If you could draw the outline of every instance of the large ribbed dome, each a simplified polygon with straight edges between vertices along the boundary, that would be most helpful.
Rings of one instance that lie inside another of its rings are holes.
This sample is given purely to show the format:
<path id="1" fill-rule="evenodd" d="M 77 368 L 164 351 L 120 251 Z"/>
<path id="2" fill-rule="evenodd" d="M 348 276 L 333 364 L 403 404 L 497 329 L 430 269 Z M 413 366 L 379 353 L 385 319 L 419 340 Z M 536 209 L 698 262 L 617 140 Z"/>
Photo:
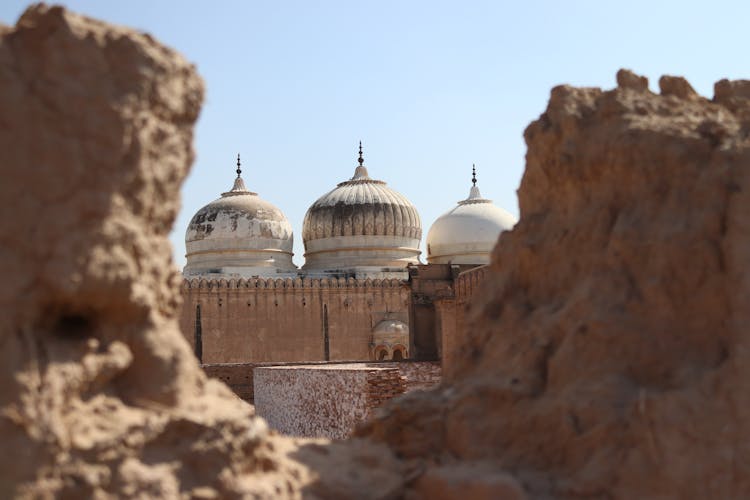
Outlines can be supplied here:
<path id="1" fill-rule="evenodd" d="M 360 145 L 359 165 L 350 180 L 339 183 L 336 188 L 319 198 L 307 211 L 303 224 L 303 240 L 306 249 L 304 269 L 327 270 L 345 269 L 357 267 L 404 268 L 409 264 L 418 262 L 419 246 L 422 232 L 420 219 L 416 209 L 407 198 L 387 186 L 385 182 L 370 178 L 362 158 Z"/>
<path id="2" fill-rule="evenodd" d="M 501 232 L 512 228 L 518 220 L 506 210 L 494 205 L 490 200 L 482 198 L 476 183 L 476 176 L 472 177 L 473 184 L 468 198 L 460 202 L 452 209 L 438 218 L 429 229 L 426 241 L 427 245 L 427 259 L 429 264 L 464 264 L 481 265 L 489 263 L 491 253 Z"/>
<path id="3" fill-rule="evenodd" d="M 264 275 L 296 270 L 292 260 L 293 237 L 291 226 L 284 214 L 275 206 L 247 189 L 241 176 L 238 157 L 237 177 L 231 190 L 202 208 L 193 217 L 186 232 L 187 263 L 183 272 L 186 276 L 209 274 L 220 274 L 245 276 Z"/>

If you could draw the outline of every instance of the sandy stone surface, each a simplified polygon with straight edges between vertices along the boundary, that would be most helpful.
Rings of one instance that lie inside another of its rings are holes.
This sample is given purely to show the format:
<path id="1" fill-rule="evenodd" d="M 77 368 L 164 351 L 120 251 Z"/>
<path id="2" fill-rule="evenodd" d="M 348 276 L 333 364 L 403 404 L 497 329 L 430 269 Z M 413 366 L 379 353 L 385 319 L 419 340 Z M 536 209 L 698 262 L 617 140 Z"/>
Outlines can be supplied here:
<path id="1" fill-rule="evenodd" d="M 25 12 L 15 28 L 0 28 L 0 197 L 6 210 L 0 222 L 0 273 L 5 279 L 0 291 L 0 436 L 4 449 L 0 456 L 0 497 L 63 498 L 265 498 L 332 497 L 362 490 L 371 498 L 388 498 L 402 483 L 399 465 L 383 446 L 353 442 L 340 451 L 319 451 L 325 443 L 281 439 L 223 384 L 206 378 L 177 327 L 180 275 L 173 265 L 167 236 L 179 207 L 179 189 L 193 158 L 192 131 L 203 98 L 203 85 L 194 68 L 178 54 L 154 41 L 150 36 L 69 13 L 60 8 L 35 5 Z M 378 463 L 377 473 L 364 475 L 362 464 Z"/>
<path id="2" fill-rule="evenodd" d="M 621 70 L 614 90 L 560 86 L 552 90 L 548 109 L 524 131 L 528 149 L 526 170 L 518 192 L 522 217 L 514 230 L 502 235 L 495 249 L 483 299 L 471 312 L 472 329 L 447 385 L 433 394 L 410 394 L 392 404 L 379 420 L 359 431 L 387 443 L 401 455 L 413 460 L 449 464 L 480 460 L 515 475 L 532 498 L 747 498 L 750 494 L 750 366 L 748 362 L 750 313 L 750 139 L 750 81 L 719 81 L 712 101 L 697 95 L 685 79 L 667 76 L 660 80 L 661 93 L 649 92 L 646 79 Z M 436 468 L 435 474 L 457 477 Z"/>

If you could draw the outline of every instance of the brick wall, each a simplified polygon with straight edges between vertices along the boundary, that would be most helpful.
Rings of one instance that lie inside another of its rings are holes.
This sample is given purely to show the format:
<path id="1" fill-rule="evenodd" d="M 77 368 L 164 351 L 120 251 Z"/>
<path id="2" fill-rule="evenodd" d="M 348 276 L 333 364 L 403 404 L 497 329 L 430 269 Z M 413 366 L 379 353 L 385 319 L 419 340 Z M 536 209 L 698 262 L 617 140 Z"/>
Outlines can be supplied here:
<path id="1" fill-rule="evenodd" d="M 219 379 L 231 388 L 238 397 L 252 404 L 253 400 L 253 371 L 254 365 L 243 363 L 232 363 L 230 364 L 214 364 L 202 365 L 205 372 L 209 377 Z"/>
<path id="2" fill-rule="evenodd" d="M 488 272 L 488 266 L 481 266 L 470 270 L 460 273 L 456 279 L 454 288 L 456 299 L 460 304 L 466 304 L 471 302 L 474 295 L 476 293 L 480 290 Z"/>
<path id="3" fill-rule="evenodd" d="M 271 426 L 283 433 L 300 436 L 342 439 L 348 436 L 355 425 L 370 416 L 373 410 L 392 398 L 411 390 L 424 389 L 440 382 L 440 367 L 438 363 L 405 362 L 375 363 L 360 363 L 289 364 L 272 366 L 254 366 L 254 388 L 256 412 L 267 420 Z"/>
<path id="4" fill-rule="evenodd" d="M 396 367 L 385 367 L 374 369 L 368 368 L 365 387 L 366 396 L 365 405 L 366 408 L 365 417 L 369 417 L 372 413 L 374 409 L 379 407 L 387 401 L 406 392 L 407 387 L 405 379 Z M 358 421 L 350 423 L 350 431 Z"/>
<path id="5" fill-rule="evenodd" d="M 441 366 L 440 362 L 407 362 L 403 363 L 392 363 L 399 371 L 400 375 L 404 377 L 406 386 L 406 392 L 414 390 L 421 390 L 428 389 L 440 383 L 441 379 Z"/>
<path id="6" fill-rule="evenodd" d="M 451 376 L 455 367 L 456 360 L 462 356 L 460 351 L 465 344 L 468 333 L 468 312 L 476 295 L 481 293 L 488 271 L 488 266 L 482 266 L 460 273 L 455 280 L 455 299 L 447 300 L 440 304 L 439 311 L 441 326 L 440 330 L 442 351 L 441 353 L 443 374 L 447 377 Z"/>
<path id="7" fill-rule="evenodd" d="M 369 360 L 373 327 L 385 318 L 397 319 L 408 324 L 409 289 L 404 281 L 393 279 L 374 280 L 332 279 L 299 279 L 199 280 L 183 281 L 181 292 L 183 303 L 180 316 L 181 331 L 192 346 L 196 335 L 197 311 L 200 306 L 200 328 L 202 339 L 202 362 L 210 364 L 225 363 L 291 362 L 325 361 L 326 341 L 328 345 L 329 360 Z"/>
<path id="8" fill-rule="evenodd" d="M 252 404 L 254 403 L 254 383 L 253 374 L 256 367 L 319 365 L 360 364 L 352 361 L 327 362 L 315 362 L 265 363 L 237 363 L 203 364 L 202 367 L 208 376 L 219 379 L 229 386 L 240 398 Z M 439 362 L 419 362 L 406 360 L 402 362 L 374 362 L 360 363 L 366 366 L 395 368 L 404 379 L 405 391 L 424 389 L 437 385 L 441 379 L 441 368 Z"/>
<path id="9" fill-rule="evenodd" d="M 297 366 L 259 367 L 255 369 L 255 401 L 256 413 L 266 419 L 271 427 L 285 434 L 310 437 L 327 437 L 335 439 L 346 438 L 355 424 L 365 418 L 368 413 L 367 369 L 348 368 L 343 365 L 332 367 L 307 366 Z"/>

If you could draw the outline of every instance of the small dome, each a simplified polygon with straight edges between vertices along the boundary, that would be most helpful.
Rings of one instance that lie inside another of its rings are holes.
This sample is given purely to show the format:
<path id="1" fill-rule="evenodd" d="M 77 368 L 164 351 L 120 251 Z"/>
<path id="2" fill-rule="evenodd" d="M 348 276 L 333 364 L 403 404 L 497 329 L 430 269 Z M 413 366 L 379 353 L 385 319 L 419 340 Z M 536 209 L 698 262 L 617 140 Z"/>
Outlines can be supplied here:
<path id="1" fill-rule="evenodd" d="M 371 359 L 376 360 L 400 360 L 408 358 L 409 334 L 409 326 L 404 322 L 394 319 L 384 319 L 374 327 L 371 342 Z"/>
<path id="2" fill-rule="evenodd" d="M 491 253 L 501 232 L 512 228 L 518 220 L 506 210 L 494 205 L 490 200 L 482 198 L 476 183 L 476 178 L 474 173 L 469 197 L 465 200 L 458 202 L 457 206 L 439 217 L 429 229 L 426 241 L 427 245 L 427 259 L 429 264 L 464 264 L 481 265 L 489 263 Z"/>
<path id="3" fill-rule="evenodd" d="M 386 319 L 379 322 L 373 329 L 373 333 L 376 337 L 394 335 L 401 336 L 405 335 L 408 341 L 409 328 L 407 324 L 401 321 L 393 319 Z"/>
<path id="4" fill-rule="evenodd" d="M 422 231 L 420 218 L 414 205 L 404 196 L 387 186 L 385 182 L 370 178 L 363 161 L 360 143 L 359 165 L 350 180 L 339 183 L 336 188 L 322 196 L 308 209 L 303 222 L 303 239 L 306 252 L 304 269 L 331 270 L 359 267 L 404 268 L 409 264 L 418 262 L 419 248 Z"/>
<path id="5" fill-rule="evenodd" d="M 186 276 L 215 273 L 231 275 L 249 276 L 292 271 L 296 269 L 292 261 L 293 237 L 291 225 L 282 212 L 274 205 L 246 189 L 241 173 L 238 156 L 237 177 L 231 190 L 202 208 L 192 218 L 186 232 L 187 263 L 183 272 Z"/>

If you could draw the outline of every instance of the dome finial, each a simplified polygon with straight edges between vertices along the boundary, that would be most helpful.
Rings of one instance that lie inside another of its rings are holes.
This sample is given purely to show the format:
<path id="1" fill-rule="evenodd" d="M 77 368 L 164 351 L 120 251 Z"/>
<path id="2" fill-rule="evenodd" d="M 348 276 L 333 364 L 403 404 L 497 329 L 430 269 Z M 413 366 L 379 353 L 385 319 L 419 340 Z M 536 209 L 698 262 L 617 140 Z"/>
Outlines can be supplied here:
<path id="1" fill-rule="evenodd" d="M 477 185 L 476 170 L 475 164 L 472 164 L 472 186 L 470 190 L 470 193 L 468 198 L 462 202 L 459 202 L 459 204 L 470 202 L 484 202 L 489 201 L 482 199 L 479 189 Z"/>
<path id="2" fill-rule="evenodd" d="M 236 170 L 237 176 L 235 180 L 232 189 L 228 192 L 222 193 L 222 197 L 235 195 L 238 194 L 256 194 L 248 191 L 241 176 L 241 164 L 240 155 L 238 152 L 236 164 L 237 166 Z"/>
<path id="3" fill-rule="evenodd" d="M 352 181 L 357 180 L 370 180 L 369 175 L 367 169 L 364 165 L 363 153 L 362 148 L 362 143 L 363 142 L 359 141 L 359 156 L 358 161 L 359 165 L 356 167 L 354 175 L 351 179 Z"/>

